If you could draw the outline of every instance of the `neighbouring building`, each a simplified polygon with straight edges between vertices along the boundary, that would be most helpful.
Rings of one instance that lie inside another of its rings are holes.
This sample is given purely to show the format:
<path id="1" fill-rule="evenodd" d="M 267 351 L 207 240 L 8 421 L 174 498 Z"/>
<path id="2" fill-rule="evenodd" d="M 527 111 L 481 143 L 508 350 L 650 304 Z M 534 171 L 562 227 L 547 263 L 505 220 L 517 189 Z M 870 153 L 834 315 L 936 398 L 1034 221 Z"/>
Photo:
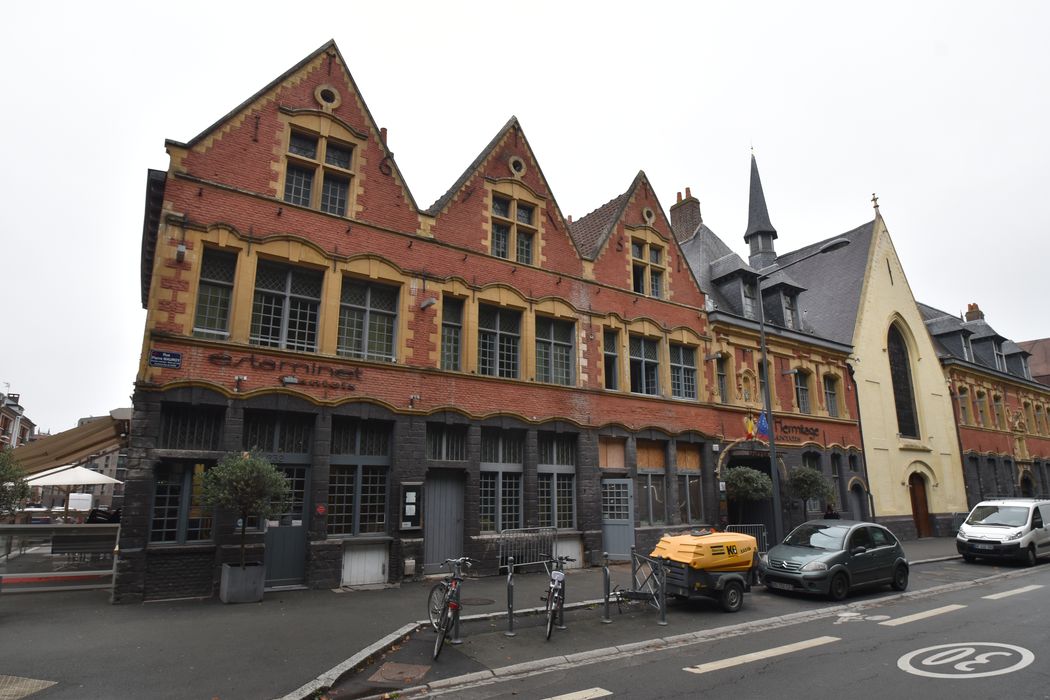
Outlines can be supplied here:
<path id="1" fill-rule="evenodd" d="M 26 416 L 23 408 L 20 404 L 20 394 L 0 393 L 0 448 L 14 448 L 25 445 L 35 439 L 35 423 Z"/>
<path id="2" fill-rule="evenodd" d="M 517 119 L 511 118 L 443 196 L 427 209 L 418 205 L 334 43 L 329 42 L 188 142 L 166 141 L 170 168 L 147 173 L 140 290 L 147 319 L 134 397 L 114 602 L 214 594 L 220 564 L 237 557 L 236 523 L 230 514 L 208 512 L 199 500 L 202 474 L 226 453 L 256 450 L 266 454 L 288 477 L 294 497 L 280 518 L 250 521 L 252 555 L 265 561 L 267 585 L 323 587 L 399 580 L 406 575 L 437 571 L 445 557 L 472 555 L 496 572 L 500 532 L 530 527 L 557 528 L 557 549 L 587 563 L 651 546 L 663 531 L 717 522 L 725 511 L 716 478 L 722 454 L 730 465 L 760 463 L 766 447 L 748 436 L 759 404 L 755 321 L 742 311 L 709 312 L 703 284 L 679 241 L 694 239 L 698 229 L 671 225 L 644 172 L 637 174 L 623 193 L 576 222 L 563 214 Z M 776 438 L 785 444 L 783 468 L 809 463 L 838 478 L 842 505 L 865 483 L 856 387 L 848 373 L 849 340 L 802 332 L 772 317 Z M 807 507 L 801 504 L 784 519 L 803 520 Z"/>
<path id="3" fill-rule="evenodd" d="M 1050 338 L 1038 339 L 1040 340 L 1020 341 L 1016 344 L 1029 354 L 1028 362 L 1032 379 L 1050 387 Z"/>
<path id="4" fill-rule="evenodd" d="M 969 507 L 988 498 L 1045 495 L 1050 494 L 1050 387 L 1035 381 L 1029 365 L 1029 352 L 994 330 L 977 304 L 971 302 L 962 318 L 920 303 L 929 334 L 933 338 L 953 400 Z"/>

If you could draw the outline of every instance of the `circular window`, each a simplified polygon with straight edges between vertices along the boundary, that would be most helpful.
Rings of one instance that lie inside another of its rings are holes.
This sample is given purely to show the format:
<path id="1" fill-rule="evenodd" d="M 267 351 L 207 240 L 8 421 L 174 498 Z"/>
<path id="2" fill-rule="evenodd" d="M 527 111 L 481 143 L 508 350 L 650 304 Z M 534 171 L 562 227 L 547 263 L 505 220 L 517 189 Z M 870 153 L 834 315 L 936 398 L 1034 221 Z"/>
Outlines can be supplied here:
<path id="1" fill-rule="evenodd" d="M 339 92 L 333 87 L 329 85 L 322 85 L 315 88 L 314 96 L 318 103 L 324 108 L 328 109 L 338 107 L 341 102 L 341 98 Z"/>
<path id="2" fill-rule="evenodd" d="M 642 210 L 642 215 L 645 222 L 650 225 L 654 222 L 655 218 L 655 212 L 650 208 L 647 207 Z"/>
<path id="3" fill-rule="evenodd" d="M 526 172 L 526 166 L 524 160 L 517 156 L 512 156 L 508 162 L 509 167 L 512 173 L 516 177 L 521 177 Z"/>

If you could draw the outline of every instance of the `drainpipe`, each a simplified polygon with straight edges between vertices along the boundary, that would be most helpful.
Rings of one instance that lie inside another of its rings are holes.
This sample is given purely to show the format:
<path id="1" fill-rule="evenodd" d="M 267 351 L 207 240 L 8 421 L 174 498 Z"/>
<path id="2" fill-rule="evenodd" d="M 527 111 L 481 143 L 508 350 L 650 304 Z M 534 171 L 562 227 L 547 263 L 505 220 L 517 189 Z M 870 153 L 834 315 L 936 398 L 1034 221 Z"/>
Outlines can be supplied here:
<path id="1" fill-rule="evenodd" d="M 870 519 L 874 521 L 876 514 L 873 496 L 870 490 L 870 479 L 867 468 L 867 457 L 864 439 L 863 423 L 861 413 L 861 403 L 859 395 L 858 386 L 855 379 L 855 371 L 853 365 L 847 361 L 846 365 L 853 388 L 857 412 L 858 425 L 862 454 L 864 457 L 864 472 L 866 487 L 866 495 L 868 500 L 870 515 Z"/>

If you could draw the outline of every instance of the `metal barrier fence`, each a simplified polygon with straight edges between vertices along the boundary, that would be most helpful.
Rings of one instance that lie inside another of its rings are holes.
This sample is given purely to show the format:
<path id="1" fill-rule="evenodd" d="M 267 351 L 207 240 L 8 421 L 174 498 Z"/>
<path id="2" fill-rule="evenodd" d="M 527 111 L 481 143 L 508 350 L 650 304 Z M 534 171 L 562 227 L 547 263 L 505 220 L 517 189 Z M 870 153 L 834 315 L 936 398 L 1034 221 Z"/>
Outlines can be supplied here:
<path id="1" fill-rule="evenodd" d="M 763 524 L 736 524 L 734 525 L 727 525 L 725 529 L 729 532 L 735 532 L 750 535 L 756 538 L 759 553 L 764 553 L 768 551 L 768 546 L 766 526 Z"/>
<path id="2" fill-rule="evenodd" d="M 36 524 L 32 525 L 0 525 L 0 590 L 4 593 L 35 591 L 108 588 L 112 586 L 115 553 L 120 526 L 116 524 L 57 525 Z"/>
<path id="3" fill-rule="evenodd" d="M 557 554 L 555 550 L 556 528 L 522 528 L 502 530 L 499 537 L 499 569 L 508 568 L 508 558 L 513 557 L 513 566 L 547 563 L 549 557 Z"/>

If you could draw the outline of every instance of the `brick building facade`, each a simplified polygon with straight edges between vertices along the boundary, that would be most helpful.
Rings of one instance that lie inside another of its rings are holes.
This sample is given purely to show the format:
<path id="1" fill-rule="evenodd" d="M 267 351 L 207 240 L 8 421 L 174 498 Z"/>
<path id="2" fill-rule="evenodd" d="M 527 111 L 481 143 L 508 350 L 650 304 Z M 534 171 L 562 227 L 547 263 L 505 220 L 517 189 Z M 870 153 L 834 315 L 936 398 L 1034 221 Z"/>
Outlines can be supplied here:
<path id="1" fill-rule="evenodd" d="M 526 527 L 556 527 L 558 549 L 586 564 L 635 544 L 644 551 L 665 531 L 718 522 L 728 512 L 718 487 L 717 470 L 746 465 L 769 471 L 767 446 L 747 433 L 760 407 L 756 325 L 724 315 L 713 324 L 703 290 L 646 176 L 639 172 L 625 192 L 574 223 L 561 210 L 518 121 L 512 117 L 443 197 L 426 210 L 418 206 L 336 47 L 330 41 L 188 143 L 167 141 L 170 169 L 148 173 L 142 252 L 142 301 L 148 315 L 135 393 L 114 601 L 213 595 L 220 564 L 236 558 L 235 522 L 229 514 L 206 512 L 199 500 L 200 476 L 225 453 L 259 449 L 285 472 L 294 495 L 284 514 L 271 522 L 249 522 L 252 552 L 267 563 L 267 585 L 323 587 L 389 581 L 437 569 L 444 558 L 467 553 L 495 573 L 499 532 Z M 854 486 L 867 492 L 855 391 L 848 369 L 849 346 L 772 327 L 769 347 L 776 358 L 774 421 L 783 475 L 804 462 L 841 481 L 841 507 Z M 793 504 L 781 516 L 788 524 L 806 519 L 806 504 Z M 798 374 L 812 379 L 813 404 L 800 399 Z M 833 377 L 839 392 L 821 391 L 820 377 Z M 770 519 L 768 504 L 753 517 Z"/>

